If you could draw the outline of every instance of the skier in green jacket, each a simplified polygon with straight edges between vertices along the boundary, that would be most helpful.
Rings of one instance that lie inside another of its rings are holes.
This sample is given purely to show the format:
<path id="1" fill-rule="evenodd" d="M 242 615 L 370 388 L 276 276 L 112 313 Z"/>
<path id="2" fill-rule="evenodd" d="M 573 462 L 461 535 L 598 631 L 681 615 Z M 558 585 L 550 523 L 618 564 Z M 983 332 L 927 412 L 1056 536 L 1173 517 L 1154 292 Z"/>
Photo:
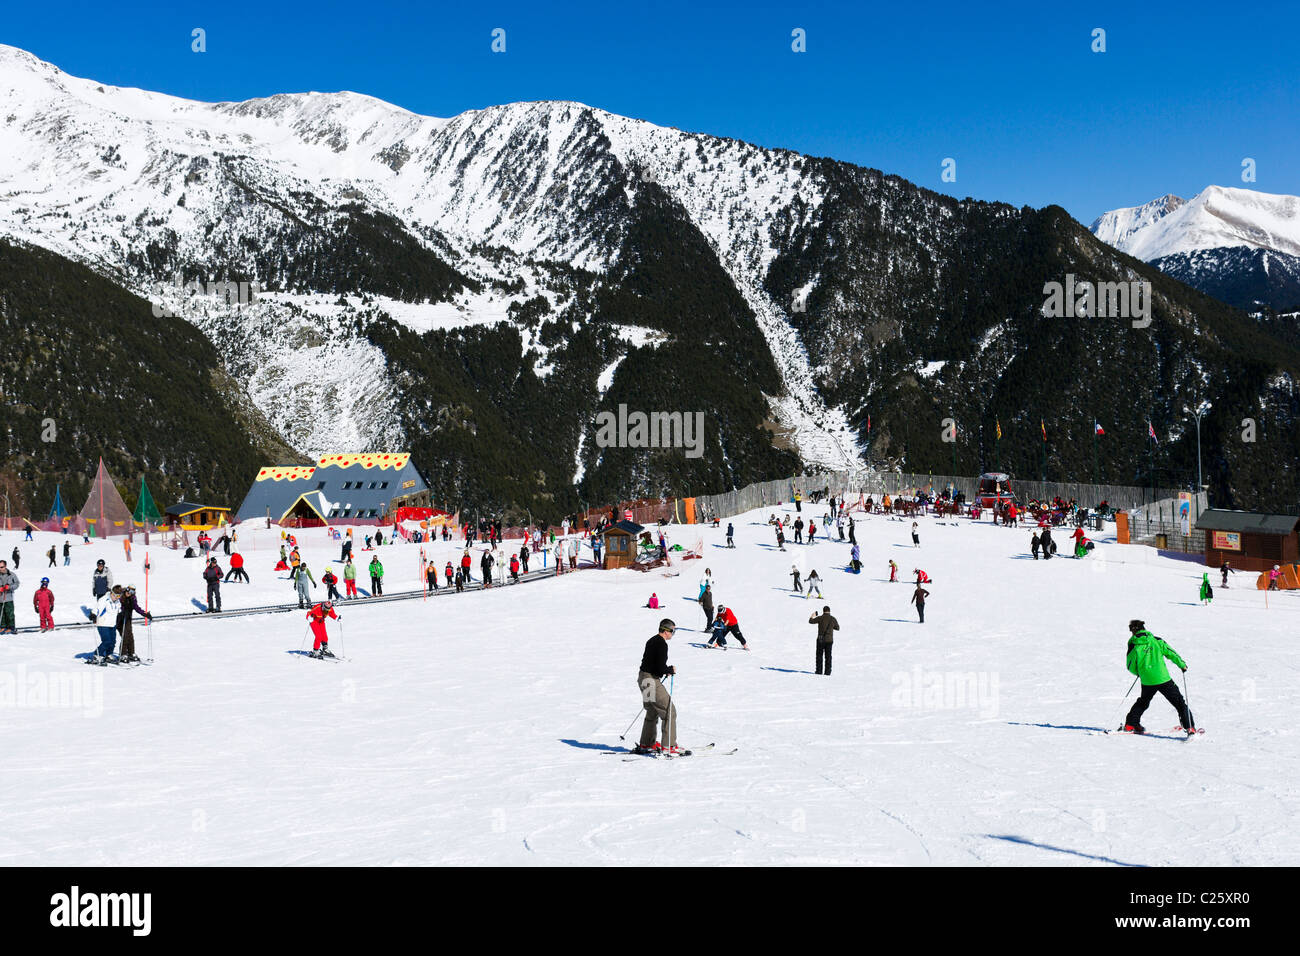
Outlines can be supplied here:
<path id="1" fill-rule="evenodd" d="M 1207 604 L 1211 602 L 1213 598 L 1213 590 L 1208 578 L 1208 572 L 1204 573 L 1200 588 L 1200 599 L 1203 604 Z"/>
<path id="2" fill-rule="evenodd" d="M 382 580 L 384 572 L 383 566 L 376 555 L 369 564 L 369 572 L 371 579 L 372 589 L 372 596 L 382 595 Z"/>
<path id="3" fill-rule="evenodd" d="M 1128 670 L 1140 679 L 1142 686 L 1140 695 L 1127 714 L 1122 730 L 1140 734 L 1145 732 L 1139 721 L 1157 692 L 1163 695 L 1178 712 L 1181 727 L 1189 734 L 1196 733 L 1192 715 L 1176 684 L 1171 678 L 1164 661 L 1166 657 L 1185 672 L 1188 664 L 1165 642 L 1153 635 L 1141 620 L 1133 620 L 1128 624 L 1131 635 L 1127 646 L 1126 665 Z"/>

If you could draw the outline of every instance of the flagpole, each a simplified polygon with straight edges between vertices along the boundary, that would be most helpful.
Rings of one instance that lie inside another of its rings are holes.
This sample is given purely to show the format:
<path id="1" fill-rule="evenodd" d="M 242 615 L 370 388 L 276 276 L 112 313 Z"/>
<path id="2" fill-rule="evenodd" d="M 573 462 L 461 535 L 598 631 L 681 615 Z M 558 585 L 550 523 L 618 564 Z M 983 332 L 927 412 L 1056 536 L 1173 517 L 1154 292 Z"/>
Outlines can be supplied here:
<path id="1" fill-rule="evenodd" d="M 1098 465 L 1097 442 L 1097 423 L 1094 419 L 1093 436 L 1094 460 L 1094 485 L 1098 485 Z"/>

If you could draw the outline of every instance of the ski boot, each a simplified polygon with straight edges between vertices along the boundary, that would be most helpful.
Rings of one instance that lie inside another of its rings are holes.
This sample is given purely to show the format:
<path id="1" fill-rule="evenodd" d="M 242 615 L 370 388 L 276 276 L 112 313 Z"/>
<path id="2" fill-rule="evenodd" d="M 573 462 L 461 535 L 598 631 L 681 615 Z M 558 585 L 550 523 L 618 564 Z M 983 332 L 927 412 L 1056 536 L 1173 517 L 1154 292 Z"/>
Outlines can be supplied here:
<path id="1" fill-rule="evenodd" d="M 308 652 L 308 656 L 314 659 L 320 658 L 322 655 L 318 649 L 312 649 L 314 651 Z"/>
<path id="2" fill-rule="evenodd" d="M 1131 733 L 1140 735 L 1145 733 L 1145 728 L 1139 724 L 1126 724 L 1120 728 L 1121 732 Z"/>
<path id="3" fill-rule="evenodd" d="M 333 658 L 335 657 L 329 649 L 327 645 L 323 644 L 320 650 L 320 658 Z"/>

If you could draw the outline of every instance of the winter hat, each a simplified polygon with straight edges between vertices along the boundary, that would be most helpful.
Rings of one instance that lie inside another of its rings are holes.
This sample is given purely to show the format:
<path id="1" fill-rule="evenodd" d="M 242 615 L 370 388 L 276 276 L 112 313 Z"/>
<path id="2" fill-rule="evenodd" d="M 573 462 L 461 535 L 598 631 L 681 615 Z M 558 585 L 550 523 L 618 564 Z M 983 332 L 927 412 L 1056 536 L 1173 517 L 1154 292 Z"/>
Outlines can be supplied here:
<path id="1" fill-rule="evenodd" d="M 1135 619 L 1129 622 L 1129 629 L 1134 632 L 1145 629 L 1145 622 Z"/>
<path id="2" fill-rule="evenodd" d="M 826 614 L 830 612 L 830 610 L 829 606 L 825 606 L 824 605 L 823 610 Z"/>

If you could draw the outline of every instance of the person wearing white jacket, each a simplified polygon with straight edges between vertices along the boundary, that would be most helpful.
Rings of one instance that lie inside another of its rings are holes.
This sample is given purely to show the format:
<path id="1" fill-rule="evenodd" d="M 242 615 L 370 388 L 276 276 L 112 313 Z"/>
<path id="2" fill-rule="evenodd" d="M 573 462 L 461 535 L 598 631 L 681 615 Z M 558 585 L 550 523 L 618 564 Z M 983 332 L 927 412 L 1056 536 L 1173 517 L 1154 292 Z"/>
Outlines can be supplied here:
<path id="1" fill-rule="evenodd" d="M 697 600 L 703 596 L 706 588 L 711 588 L 713 584 L 711 569 L 706 568 L 704 573 L 700 580 L 700 591 Z"/>
<path id="2" fill-rule="evenodd" d="M 568 540 L 568 548 L 569 566 L 571 570 L 577 570 L 577 560 L 579 549 L 579 538 L 575 535 Z"/>
<path id="3" fill-rule="evenodd" d="M 91 662 L 106 666 L 117 642 L 116 622 L 118 611 L 117 601 L 110 591 L 97 598 L 93 614 L 100 640 Z"/>

